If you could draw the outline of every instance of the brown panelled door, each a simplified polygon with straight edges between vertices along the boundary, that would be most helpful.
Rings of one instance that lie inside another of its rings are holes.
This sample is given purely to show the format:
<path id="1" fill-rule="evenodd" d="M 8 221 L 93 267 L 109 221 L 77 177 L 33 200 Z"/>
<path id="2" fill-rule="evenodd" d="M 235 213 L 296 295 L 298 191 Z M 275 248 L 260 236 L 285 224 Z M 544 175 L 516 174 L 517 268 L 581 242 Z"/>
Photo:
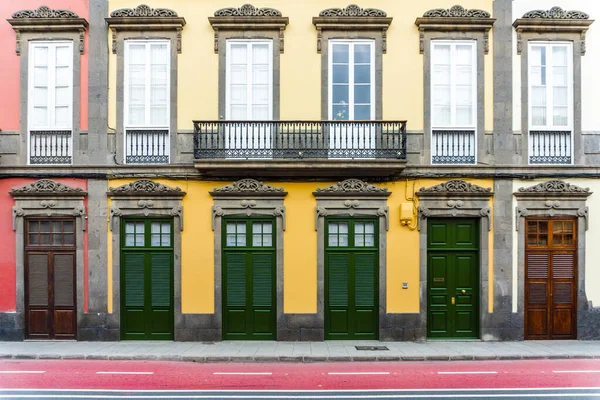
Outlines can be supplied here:
<path id="1" fill-rule="evenodd" d="M 577 281 L 576 252 L 577 248 L 576 223 L 575 219 L 559 218 L 542 219 L 533 218 L 527 219 L 526 228 L 525 283 L 525 339 L 576 339 L 576 299 Z"/>
<path id="2" fill-rule="evenodd" d="M 76 339 L 75 245 L 75 219 L 27 219 L 26 224 L 25 253 L 25 300 L 27 337 L 31 339 Z"/>

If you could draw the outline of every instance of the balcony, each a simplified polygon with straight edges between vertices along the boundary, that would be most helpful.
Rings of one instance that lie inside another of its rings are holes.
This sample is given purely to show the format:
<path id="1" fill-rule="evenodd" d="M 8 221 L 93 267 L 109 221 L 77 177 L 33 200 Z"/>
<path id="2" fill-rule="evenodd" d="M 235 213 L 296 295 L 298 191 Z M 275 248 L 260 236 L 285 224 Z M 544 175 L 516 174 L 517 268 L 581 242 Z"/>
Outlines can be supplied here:
<path id="1" fill-rule="evenodd" d="M 547 164 L 551 165 L 558 164 L 572 164 L 572 139 L 570 131 L 530 131 L 529 142 L 529 164 Z"/>
<path id="2" fill-rule="evenodd" d="M 169 130 L 130 130 L 126 130 L 125 161 L 128 164 L 164 164 L 169 163 Z"/>
<path id="3" fill-rule="evenodd" d="M 406 121 L 194 121 L 194 155 L 196 168 L 208 176 L 221 177 L 240 177 L 244 176 L 265 177 L 302 177 L 325 178 L 352 176 L 373 177 L 388 177 L 400 174 L 406 163 Z"/>
<path id="4" fill-rule="evenodd" d="M 72 164 L 72 135 L 71 131 L 66 130 L 64 131 L 30 131 L 29 150 L 29 164 L 36 165 L 45 165 L 68 164 Z"/>
<path id="5" fill-rule="evenodd" d="M 475 131 L 432 130 L 432 143 L 431 147 L 432 155 L 432 164 L 476 164 L 476 148 Z"/>

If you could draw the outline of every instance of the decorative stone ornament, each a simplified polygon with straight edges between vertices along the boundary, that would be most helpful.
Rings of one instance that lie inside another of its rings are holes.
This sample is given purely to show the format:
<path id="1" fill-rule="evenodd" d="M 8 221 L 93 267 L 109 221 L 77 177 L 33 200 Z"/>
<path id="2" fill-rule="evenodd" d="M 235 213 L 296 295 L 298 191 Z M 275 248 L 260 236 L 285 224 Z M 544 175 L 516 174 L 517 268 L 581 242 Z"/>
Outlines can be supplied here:
<path id="1" fill-rule="evenodd" d="M 111 187 L 108 192 L 108 196 L 174 196 L 183 197 L 186 193 L 182 191 L 179 187 L 171 187 L 146 179 L 141 179 L 115 188 Z"/>
<path id="2" fill-rule="evenodd" d="M 392 22 L 392 18 L 387 17 L 387 13 L 379 9 L 371 8 L 362 8 L 355 4 L 351 4 L 344 8 L 332 8 L 326 9 L 320 12 L 318 17 L 313 17 L 313 23 L 317 30 L 317 52 L 320 53 L 323 45 L 323 31 L 380 31 L 382 38 L 382 52 L 386 54 L 387 46 L 387 30 Z"/>
<path id="3" fill-rule="evenodd" d="M 239 193 L 246 195 L 250 193 L 252 194 L 271 193 L 276 193 L 280 195 L 285 194 L 283 188 L 277 188 L 263 183 L 253 179 L 242 179 L 231 184 L 220 188 L 214 188 L 212 193 L 217 194 L 221 194 L 225 193 L 234 194 Z"/>
<path id="4" fill-rule="evenodd" d="M 484 46 L 485 55 L 489 53 L 489 32 L 495 21 L 487 11 L 478 9 L 466 9 L 458 4 L 448 9 L 433 9 L 425 12 L 422 17 L 416 19 L 415 23 L 419 28 L 420 45 L 419 46 L 421 55 L 425 49 L 425 32 L 449 32 L 453 31 L 470 32 L 483 32 Z"/>
<path id="5" fill-rule="evenodd" d="M 535 33 L 554 32 L 562 34 L 575 34 L 579 36 L 580 48 L 581 55 L 585 55 L 586 50 L 585 35 L 590 26 L 594 21 L 589 19 L 589 15 L 585 12 L 572 10 L 570 11 L 565 10 L 560 7 L 553 7 L 548 10 L 533 10 L 524 14 L 522 18 L 517 19 L 513 24 L 517 33 L 517 54 L 521 54 L 523 47 L 523 33 Z"/>
<path id="6" fill-rule="evenodd" d="M 22 33 L 59 32 L 75 32 L 79 34 L 79 48 L 80 54 L 84 54 L 84 48 L 85 32 L 88 26 L 88 22 L 84 18 L 80 18 L 77 14 L 69 10 L 59 9 L 52 9 L 46 6 L 42 6 L 34 10 L 24 10 L 18 11 L 12 14 L 11 18 L 7 20 L 12 26 L 16 34 L 16 51 L 17 55 L 21 55 L 21 37 Z"/>
<path id="7" fill-rule="evenodd" d="M 445 17 L 458 18 L 462 17 L 471 18 L 490 18 L 491 14 L 483 10 L 477 9 L 466 9 L 460 5 L 456 5 L 448 9 L 433 9 L 428 11 L 424 13 L 423 17 Z"/>
<path id="8" fill-rule="evenodd" d="M 214 14 L 215 17 L 281 17 L 282 13 L 278 10 L 271 8 L 257 8 L 250 4 L 246 4 L 238 8 L 231 7 L 217 10 Z"/>
<path id="9" fill-rule="evenodd" d="M 313 194 L 321 196 L 330 194 L 331 195 L 347 194 L 360 195 L 377 195 L 387 197 L 391 194 L 387 188 L 381 188 L 357 179 L 348 179 L 336 184 L 323 188 L 318 188 Z"/>
<path id="10" fill-rule="evenodd" d="M 289 17 L 283 17 L 281 11 L 271 8 L 259 8 L 249 4 L 245 4 L 238 8 L 233 7 L 223 8 L 216 11 L 213 17 L 208 18 L 214 32 L 214 52 L 219 53 L 219 31 L 278 31 L 280 53 L 284 53 L 284 31 L 289 22 Z"/>
<path id="11" fill-rule="evenodd" d="M 417 194 L 421 195 L 425 193 L 491 193 L 491 188 L 486 188 L 473 184 L 467 182 L 463 180 L 451 180 L 435 186 L 427 188 L 422 187 Z"/>
<path id="12" fill-rule="evenodd" d="M 525 13 L 522 18 L 532 18 L 555 19 L 589 19 L 589 15 L 583 12 L 573 10 L 568 12 L 560 7 L 556 6 L 548 10 L 535 10 Z"/>
<path id="13" fill-rule="evenodd" d="M 559 193 L 589 193 L 589 188 L 582 188 L 578 186 L 569 184 L 569 183 L 559 180 L 551 180 L 549 181 L 532 186 L 524 188 L 519 188 L 519 193 L 538 193 L 542 194 Z"/>
<path id="14" fill-rule="evenodd" d="M 181 43 L 182 30 L 186 23 L 185 19 L 179 16 L 175 11 L 165 8 L 152 8 L 144 4 L 142 4 L 134 8 L 124 8 L 116 10 L 110 13 L 110 17 L 105 19 L 112 33 L 112 51 L 115 55 L 117 51 L 117 36 L 118 32 L 168 31 L 176 31 L 176 41 L 175 46 L 178 53 L 182 53 L 182 41 Z"/>
<path id="15" fill-rule="evenodd" d="M 53 195 L 68 196 L 85 196 L 88 194 L 80 188 L 73 187 L 48 179 L 43 179 L 23 186 L 22 187 L 12 188 L 9 194 L 14 197 L 25 196 L 39 196 L 48 197 Z"/>

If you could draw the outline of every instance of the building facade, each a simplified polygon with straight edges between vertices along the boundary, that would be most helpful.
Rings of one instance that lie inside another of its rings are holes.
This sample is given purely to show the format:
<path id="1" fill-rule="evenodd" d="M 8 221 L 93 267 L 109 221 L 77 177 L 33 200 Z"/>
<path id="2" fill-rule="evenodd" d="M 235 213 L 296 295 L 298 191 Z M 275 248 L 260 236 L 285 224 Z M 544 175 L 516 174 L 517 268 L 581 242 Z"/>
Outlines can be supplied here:
<path id="1" fill-rule="evenodd" d="M 600 234 L 600 120 L 595 93 L 600 84 L 593 67 L 600 61 L 600 39 L 593 22 L 600 9 L 594 0 L 495 0 L 464 0 L 458 5 L 438 0 L 410 4 L 391 0 L 370 0 L 356 6 L 339 0 L 294 2 L 278 0 L 243 5 L 225 1 L 37 0 L 0 4 L 4 96 L 0 96 L 0 251 L 0 339 L 153 340 L 198 341 L 255 340 L 600 339 L 600 270 L 594 262 L 600 255 L 594 245 Z"/>

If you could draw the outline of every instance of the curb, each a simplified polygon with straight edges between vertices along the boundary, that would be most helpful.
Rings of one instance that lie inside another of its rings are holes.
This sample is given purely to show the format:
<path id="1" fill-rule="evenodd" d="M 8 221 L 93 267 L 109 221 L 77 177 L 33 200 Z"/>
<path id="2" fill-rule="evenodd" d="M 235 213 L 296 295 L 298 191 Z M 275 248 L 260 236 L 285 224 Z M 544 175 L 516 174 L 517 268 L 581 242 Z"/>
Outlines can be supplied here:
<path id="1" fill-rule="evenodd" d="M 311 356 L 306 355 L 292 356 L 235 356 L 213 355 L 209 356 L 155 355 L 130 355 L 70 354 L 66 355 L 54 354 L 1 354 L 0 359 L 7 360 L 99 360 L 140 361 L 164 361 L 206 363 L 225 363 L 229 362 L 242 363 L 259 363 L 282 362 L 296 363 L 337 362 L 416 362 L 433 361 L 440 362 L 501 360 L 505 361 L 528 360 L 585 359 L 600 359 L 600 355 L 565 354 L 545 355 L 529 354 L 517 355 L 513 354 L 507 355 L 454 355 L 450 356 L 442 355 L 418 356 L 392 356 L 388 355 L 376 356 Z"/>

